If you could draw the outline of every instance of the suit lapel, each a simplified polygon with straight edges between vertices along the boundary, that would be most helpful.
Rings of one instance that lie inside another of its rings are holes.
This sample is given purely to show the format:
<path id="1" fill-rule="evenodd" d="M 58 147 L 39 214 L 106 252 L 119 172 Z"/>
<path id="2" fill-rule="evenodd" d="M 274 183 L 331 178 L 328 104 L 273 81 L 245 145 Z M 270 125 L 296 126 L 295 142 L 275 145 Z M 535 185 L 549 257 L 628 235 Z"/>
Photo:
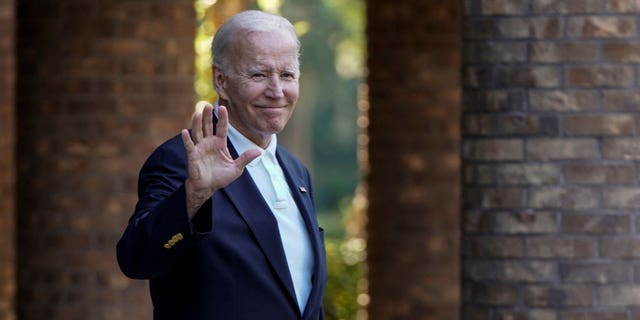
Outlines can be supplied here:
<path id="1" fill-rule="evenodd" d="M 258 244 L 280 280 L 287 290 L 290 299 L 297 307 L 297 301 L 294 293 L 294 289 L 276 220 L 247 170 L 244 170 L 241 176 L 221 190 L 227 195 L 251 230 L 257 240 Z M 231 144 L 228 143 L 229 150 L 233 158 L 237 158 L 237 153 Z"/>
<path id="2" fill-rule="evenodd" d="M 309 310 L 316 310 L 317 308 L 312 304 L 316 304 L 321 301 L 322 287 L 321 281 L 325 278 L 324 273 L 325 257 L 323 253 L 323 240 L 320 235 L 319 228 L 314 212 L 315 212 L 310 192 L 311 186 L 307 185 L 310 181 L 304 177 L 299 177 L 292 174 L 296 170 L 292 170 L 291 164 L 282 157 L 279 151 L 276 155 L 279 163 L 285 175 L 289 188 L 302 216 L 313 248 L 314 266 L 312 283 L 312 287 L 307 304 L 304 311 L 303 319 L 307 319 Z"/>

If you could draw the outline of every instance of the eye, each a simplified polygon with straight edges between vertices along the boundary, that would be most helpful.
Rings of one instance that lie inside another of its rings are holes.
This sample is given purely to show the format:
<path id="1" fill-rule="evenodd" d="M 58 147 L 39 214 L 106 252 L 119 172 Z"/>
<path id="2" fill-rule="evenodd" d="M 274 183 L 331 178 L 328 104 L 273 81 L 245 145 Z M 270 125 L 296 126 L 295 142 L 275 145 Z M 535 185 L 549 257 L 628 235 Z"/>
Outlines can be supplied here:
<path id="1" fill-rule="evenodd" d="M 296 77 L 294 73 L 290 72 L 286 72 L 281 74 L 281 78 L 287 80 L 294 80 Z"/>
<path id="2" fill-rule="evenodd" d="M 251 76 L 252 79 L 257 81 L 258 80 L 262 80 L 266 78 L 266 74 L 262 73 L 255 73 L 251 74 Z"/>

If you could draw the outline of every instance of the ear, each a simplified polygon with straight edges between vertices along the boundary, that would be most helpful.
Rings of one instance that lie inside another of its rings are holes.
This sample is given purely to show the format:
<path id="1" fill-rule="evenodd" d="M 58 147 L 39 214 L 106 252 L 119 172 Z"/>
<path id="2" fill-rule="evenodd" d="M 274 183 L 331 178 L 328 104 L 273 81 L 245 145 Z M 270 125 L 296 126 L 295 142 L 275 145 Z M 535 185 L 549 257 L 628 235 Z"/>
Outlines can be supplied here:
<path id="1" fill-rule="evenodd" d="M 223 71 L 218 65 L 214 64 L 212 67 L 213 86 L 216 91 L 221 99 L 228 100 L 228 96 L 226 92 L 227 79 L 226 76 Z"/>

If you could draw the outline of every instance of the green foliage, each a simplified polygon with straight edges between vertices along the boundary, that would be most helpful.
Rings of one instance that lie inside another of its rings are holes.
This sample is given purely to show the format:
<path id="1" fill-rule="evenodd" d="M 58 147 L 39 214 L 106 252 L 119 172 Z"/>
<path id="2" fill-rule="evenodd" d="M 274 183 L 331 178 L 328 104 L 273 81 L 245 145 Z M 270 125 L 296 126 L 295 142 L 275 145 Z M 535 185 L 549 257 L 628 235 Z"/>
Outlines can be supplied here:
<path id="1" fill-rule="evenodd" d="M 324 306 L 327 320 L 346 320 L 359 319 L 362 307 L 368 303 L 366 271 L 366 240 L 345 231 L 343 223 L 351 225 L 356 220 L 358 209 L 354 206 L 358 203 L 351 198 L 345 198 L 340 201 L 339 211 L 325 216 L 319 216 L 319 222 L 325 231 L 325 244 L 327 255 L 327 265 L 328 279 L 324 299 Z"/>
<path id="2" fill-rule="evenodd" d="M 211 45 L 216 28 L 214 22 L 208 19 L 206 13 L 212 4 L 208 1 L 204 0 L 195 0 L 194 7 L 196 12 L 197 20 L 196 36 L 194 41 L 195 57 L 195 69 L 194 90 L 198 100 L 212 102 L 217 99 L 217 95 L 212 86 L 211 53 Z"/>
<path id="3" fill-rule="evenodd" d="M 325 241 L 327 253 L 327 269 L 329 278 L 326 287 L 324 302 L 325 314 L 327 320 L 337 320 L 342 319 L 347 320 L 356 319 L 358 311 L 361 307 L 358 302 L 361 295 L 366 295 L 365 293 L 361 293 L 364 280 L 365 266 L 364 261 L 366 256 L 365 249 L 365 240 L 357 238 L 343 240 L 341 239 L 329 239 Z"/>

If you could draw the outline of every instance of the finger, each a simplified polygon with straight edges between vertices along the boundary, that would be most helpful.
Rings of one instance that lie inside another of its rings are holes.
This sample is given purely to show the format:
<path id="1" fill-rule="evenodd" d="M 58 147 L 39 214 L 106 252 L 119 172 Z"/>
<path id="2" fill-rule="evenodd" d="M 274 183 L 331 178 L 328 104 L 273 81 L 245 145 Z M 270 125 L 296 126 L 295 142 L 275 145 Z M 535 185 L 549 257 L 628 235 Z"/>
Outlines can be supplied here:
<path id="1" fill-rule="evenodd" d="M 238 158 L 234 160 L 237 166 L 243 169 L 252 161 L 261 155 L 261 151 L 258 149 L 249 149 L 241 154 Z"/>
<path id="2" fill-rule="evenodd" d="M 198 143 L 199 142 L 203 139 L 202 124 L 202 113 L 200 112 L 195 112 L 192 118 L 192 138 L 194 143 Z"/>
<path id="3" fill-rule="evenodd" d="M 228 130 L 228 113 L 226 107 L 222 105 L 218 107 L 218 121 L 216 127 L 216 136 L 226 139 Z"/>
<path id="4" fill-rule="evenodd" d="M 213 135 L 213 108 L 210 104 L 206 104 L 203 110 L 203 120 L 202 118 L 203 133 L 204 137 L 208 137 Z"/>
<path id="5" fill-rule="evenodd" d="M 188 153 L 192 152 L 194 148 L 194 144 L 192 140 L 188 130 L 187 129 L 183 129 L 181 132 L 182 141 L 186 151 Z"/>

